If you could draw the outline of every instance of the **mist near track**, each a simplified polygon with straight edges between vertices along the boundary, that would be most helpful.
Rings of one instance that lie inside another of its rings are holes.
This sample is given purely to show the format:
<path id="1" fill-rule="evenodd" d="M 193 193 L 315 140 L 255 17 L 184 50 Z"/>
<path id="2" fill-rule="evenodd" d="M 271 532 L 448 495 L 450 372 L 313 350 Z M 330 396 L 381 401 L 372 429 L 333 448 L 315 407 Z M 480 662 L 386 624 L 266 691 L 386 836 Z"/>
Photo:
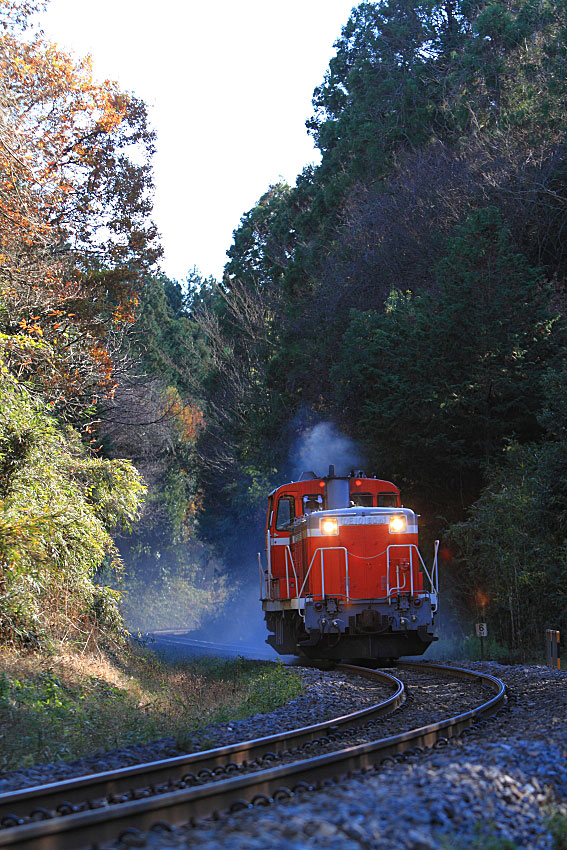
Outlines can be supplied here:
<path id="1" fill-rule="evenodd" d="M 262 527 L 254 527 L 242 542 L 239 551 L 239 570 L 232 570 L 227 565 L 225 574 L 241 576 L 226 603 L 217 611 L 212 611 L 199 628 L 192 633 L 193 638 L 220 643 L 240 644 L 244 647 L 253 647 L 264 653 L 273 653 L 274 660 L 279 656 L 266 644 L 267 632 L 260 600 L 261 588 L 257 554 L 260 550 L 264 570 L 266 563 L 265 545 Z M 327 476 L 330 464 L 334 464 L 336 475 L 347 476 L 352 469 L 360 469 L 364 464 L 364 456 L 354 440 L 345 435 L 330 421 L 305 424 L 308 413 L 300 411 L 291 425 L 292 436 L 287 462 L 274 486 L 279 486 L 290 480 L 297 480 L 302 472 L 312 470 L 319 477 Z"/>
<path id="2" fill-rule="evenodd" d="M 259 575 L 257 581 L 248 583 L 238 587 L 234 597 L 234 601 L 227 604 L 222 613 L 222 617 L 199 631 L 205 635 L 203 639 L 221 643 L 225 643 L 243 646 L 243 655 L 249 655 L 245 649 L 253 648 L 263 655 L 269 654 L 275 660 L 280 656 L 265 642 L 268 635 L 260 600 L 260 582 Z"/>
<path id="3" fill-rule="evenodd" d="M 260 600 L 261 588 L 257 553 L 261 552 L 262 570 L 266 565 L 266 557 L 263 524 L 257 523 L 238 547 L 238 568 L 219 562 L 217 566 L 225 581 L 225 592 L 210 600 L 197 615 L 194 604 L 187 604 L 185 623 L 193 638 L 214 643 L 242 645 L 244 655 L 248 655 L 248 648 L 254 648 L 265 657 L 266 653 L 273 655 L 274 660 L 280 656 L 265 642 L 268 635 Z M 353 439 L 344 434 L 330 421 L 306 422 L 310 414 L 300 410 L 290 426 L 291 436 L 287 462 L 273 486 L 279 486 L 290 480 L 297 480 L 303 471 L 313 471 L 318 478 L 328 474 L 330 464 L 335 465 L 335 475 L 346 476 L 353 470 L 364 468 L 364 455 Z M 173 602 L 168 610 L 172 623 L 164 624 L 162 618 L 168 614 L 161 610 L 160 627 L 182 627 L 179 617 L 172 617 L 175 606 Z M 146 630 L 154 627 L 150 614 L 147 618 Z M 211 562 L 214 558 L 214 550 L 211 546 Z M 161 599 L 161 609 L 167 607 Z"/>
<path id="4" fill-rule="evenodd" d="M 364 468 L 364 456 L 354 440 L 343 434 L 332 422 L 321 422 L 305 429 L 294 443 L 290 452 L 290 464 L 294 480 L 298 479 L 303 471 L 314 471 L 317 477 L 322 477 L 328 474 L 330 464 L 334 464 L 336 476 L 347 476 L 351 470 Z"/>

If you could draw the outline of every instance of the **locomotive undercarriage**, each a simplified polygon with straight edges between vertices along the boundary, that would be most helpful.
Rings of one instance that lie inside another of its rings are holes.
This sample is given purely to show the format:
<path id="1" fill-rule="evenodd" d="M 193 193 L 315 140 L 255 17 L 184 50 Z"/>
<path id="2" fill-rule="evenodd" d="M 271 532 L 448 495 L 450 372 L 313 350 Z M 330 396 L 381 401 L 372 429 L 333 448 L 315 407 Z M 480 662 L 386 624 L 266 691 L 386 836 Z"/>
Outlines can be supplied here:
<path id="1" fill-rule="evenodd" d="M 416 600 L 408 594 L 401 594 L 394 600 L 365 600 L 347 603 L 334 597 L 328 597 L 319 601 L 306 600 L 302 617 L 297 610 L 275 611 L 266 611 L 265 616 L 268 629 L 271 633 L 266 641 L 280 654 L 304 655 L 312 659 L 349 659 L 390 660 L 402 656 L 423 654 L 432 641 L 437 639 L 434 635 L 430 600 L 426 596 Z"/>

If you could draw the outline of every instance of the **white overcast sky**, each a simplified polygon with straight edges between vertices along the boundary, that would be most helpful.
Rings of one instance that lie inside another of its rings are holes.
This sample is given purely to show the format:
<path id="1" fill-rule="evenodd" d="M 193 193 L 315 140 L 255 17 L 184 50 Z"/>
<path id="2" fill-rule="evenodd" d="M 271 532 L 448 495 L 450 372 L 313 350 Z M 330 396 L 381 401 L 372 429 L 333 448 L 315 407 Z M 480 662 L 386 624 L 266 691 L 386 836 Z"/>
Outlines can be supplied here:
<path id="1" fill-rule="evenodd" d="M 321 82 L 334 50 L 332 46 L 348 18 L 354 0 L 216 0 L 210 3 L 193 0 L 53 0 L 41 20 L 47 39 L 80 56 L 91 53 L 97 78 L 112 78 L 150 104 L 150 120 L 158 135 L 155 161 L 155 219 L 162 236 L 165 253 L 163 270 L 181 282 L 195 265 L 205 275 L 220 277 L 232 236 L 242 214 L 249 210 L 271 184 L 282 178 L 292 184 L 305 165 L 319 159 L 304 126 L 310 114 L 313 89 Z"/>

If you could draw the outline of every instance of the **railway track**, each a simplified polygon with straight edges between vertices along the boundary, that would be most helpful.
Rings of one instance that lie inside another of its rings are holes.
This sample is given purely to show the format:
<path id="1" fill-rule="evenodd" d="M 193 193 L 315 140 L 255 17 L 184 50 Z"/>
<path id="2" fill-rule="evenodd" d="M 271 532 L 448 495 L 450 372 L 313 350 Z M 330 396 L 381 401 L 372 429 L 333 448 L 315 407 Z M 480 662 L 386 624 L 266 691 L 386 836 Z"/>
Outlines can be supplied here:
<path id="1" fill-rule="evenodd" d="M 266 646 L 258 647 L 250 644 L 229 644 L 213 642 L 192 638 L 187 630 L 155 630 L 148 633 L 148 637 L 154 641 L 157 647 L 161 646 L 189 650 L 196 655 L 212 655 L 226 657 L 242 656 L 249 659 L 274 661 L 278 657 L 276 652 Z"/>
<path id="2" fill-rule="evenodd" d="M 431 689 L 444 677 L 449 683 L 462 682 L 476 690 L 475 706 L 457 714 L 409 729 L 398 711 L 398 728 L 380 732 L 380 719 L 402 705 L 408 692 L 402 680 L 391 674 L 343 665 L 340 669 L 389 683 L 393 692 L 389 698 L 355 713 L 300 729 L 190 755 L 0 795 L 0 846 L 28 850 L 64 850 L 95 846 L 114 841 L 126 830 L 168 829 L 172 826 L 194 821 L 213 813 L 266 804 L 292 796 L 299 790 L 325 785 L 352 771 L 373 769 L 385 761 L 408 751 L 443 744 L 466 729 L 482 715 L 496 711 L 506 701 L 504 683 L 490 675 L 439 665 L 405 662 L 399 665 L 401 676 L 429 680 Z M 413 681 L 411 692 L 420 687 Z M 486 699 L 486 689 L 490 689 L 491 697 Z"/>

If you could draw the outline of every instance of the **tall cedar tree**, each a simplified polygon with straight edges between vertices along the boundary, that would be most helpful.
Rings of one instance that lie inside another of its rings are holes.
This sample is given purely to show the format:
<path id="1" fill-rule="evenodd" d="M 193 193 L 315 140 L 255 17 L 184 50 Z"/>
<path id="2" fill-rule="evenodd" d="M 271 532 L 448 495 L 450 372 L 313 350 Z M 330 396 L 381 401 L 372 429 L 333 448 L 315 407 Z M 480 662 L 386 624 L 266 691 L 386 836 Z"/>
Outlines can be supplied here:
<path id="1" fill-rule="evenodd" d="M 536 417 L 542 402 L 540 383 L 542 373 L 558 354 L 563 332 L 550 316 L 549 291 L 541 276 L 514 247 L 508 231 L 493 207 L 473 213 L 449 242 L 446 257 L 438 267 L 438 293 L 416 296 L 394 293 L 386 312 L 354 312 L 345 335 L 343 353 L 335 371 L 338 396 L 344 410 L 357 409 L 357 430 L 377 468 L 401 481 L 416 482 L 443 503 L 455 499 L 457 512 L 474 498 L 482 481 L 483 467 L 499 454 L 507 439 L 532 440 L 539 432 Z"/>

